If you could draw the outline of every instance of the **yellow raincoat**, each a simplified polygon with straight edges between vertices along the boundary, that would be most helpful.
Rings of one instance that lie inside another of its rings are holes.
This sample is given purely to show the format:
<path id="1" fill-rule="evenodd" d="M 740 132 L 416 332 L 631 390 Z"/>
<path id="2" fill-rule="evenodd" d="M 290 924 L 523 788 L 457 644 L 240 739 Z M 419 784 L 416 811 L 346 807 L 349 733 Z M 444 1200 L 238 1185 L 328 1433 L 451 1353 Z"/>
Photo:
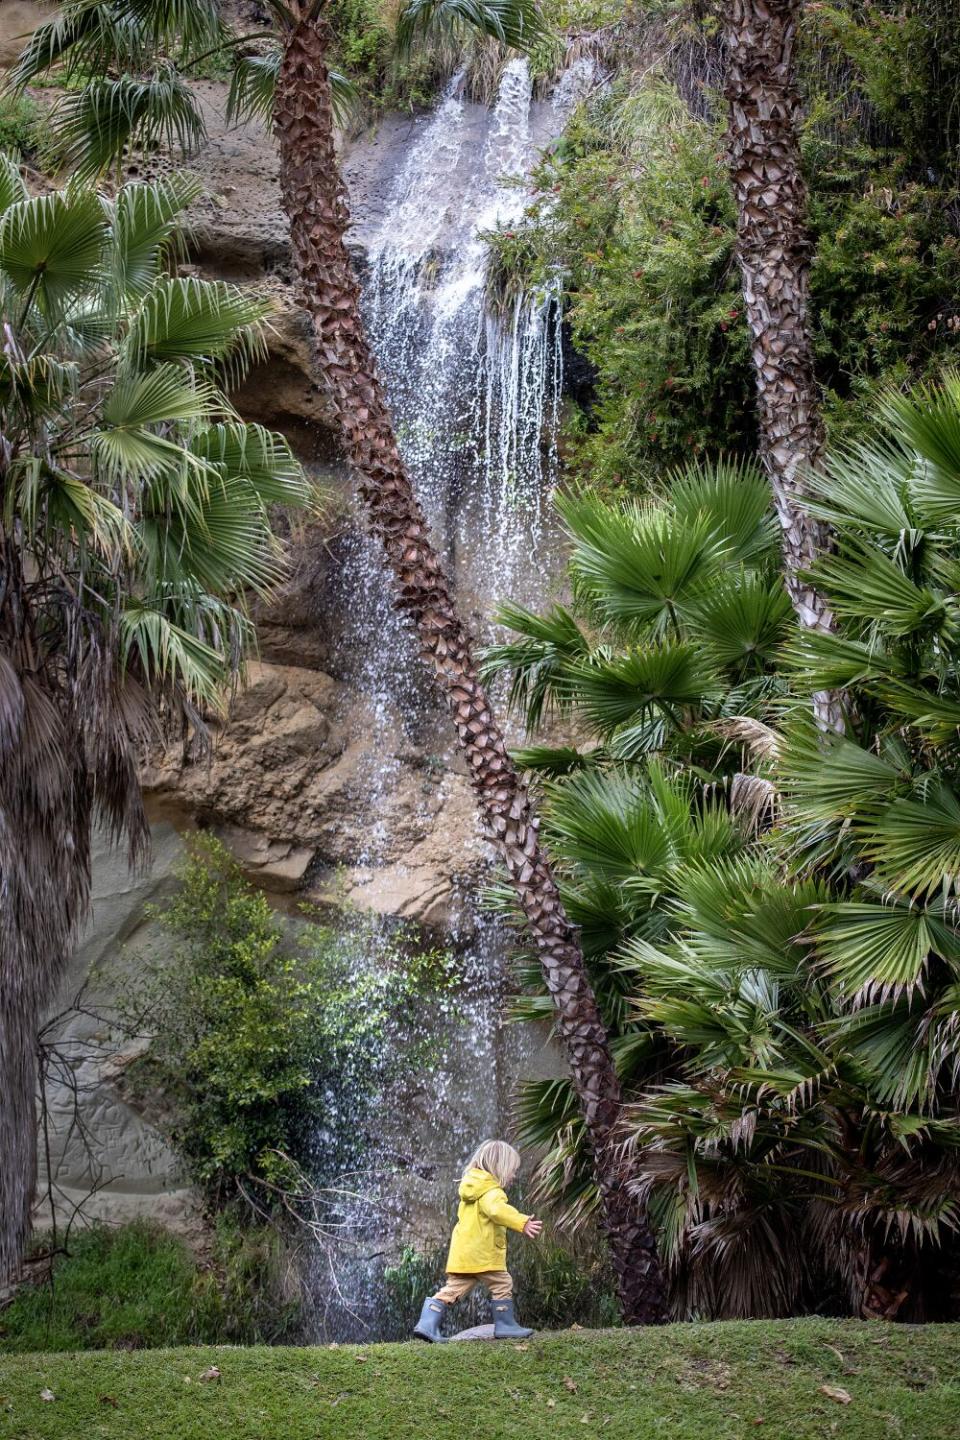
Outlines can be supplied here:
<path id="1" fill-rule="evenodd" d="M 471 1168 L 459 1186 L 460 1201 L 457 1223 L 453 1232 L 446 1267 L 449 1274 L 475 1274 L 506 1269 L 506 1228 L 521 1231 L 529 1218 L 510 1205 L 505 1192 L 496 1178 L 484 1169 Z"/>

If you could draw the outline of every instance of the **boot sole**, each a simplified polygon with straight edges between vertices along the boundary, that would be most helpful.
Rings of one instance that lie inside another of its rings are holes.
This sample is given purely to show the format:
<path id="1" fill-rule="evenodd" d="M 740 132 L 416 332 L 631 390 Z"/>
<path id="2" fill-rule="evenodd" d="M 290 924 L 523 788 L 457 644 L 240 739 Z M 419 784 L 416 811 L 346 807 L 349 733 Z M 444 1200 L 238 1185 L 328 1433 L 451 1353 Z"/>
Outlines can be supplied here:
<path id="1" fill-rule="evenodd" d="M 444 1337 L 434 1336 L 415 1328 L 413 1332 L 414 1337 L 426 1343 L 444 1343 Z"/>

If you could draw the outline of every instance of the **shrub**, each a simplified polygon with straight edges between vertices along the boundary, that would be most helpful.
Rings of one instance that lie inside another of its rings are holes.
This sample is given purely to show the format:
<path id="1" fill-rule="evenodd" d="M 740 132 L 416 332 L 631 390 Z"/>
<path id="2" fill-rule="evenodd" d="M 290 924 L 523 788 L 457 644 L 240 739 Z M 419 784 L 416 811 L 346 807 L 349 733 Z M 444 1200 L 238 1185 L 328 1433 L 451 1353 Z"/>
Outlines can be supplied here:
<path id="1" fill-rule="evenodd" d="M 354 1168 L 361 1155 L 371 1100 L 404 1068 L 425 1060 L 424 1009 L 454 982 L 449 957 L 436 952 L 418 952 L 403 929 L 373 932 L 370 923 L 356 919 L 339 931 L 311 922 L 285 924 L 217 840 L 203 835 L 192 841 L 174 899 L 152 913 L 175 940 L 174 956 L 145 969 L 146 978 L 127 1007 L 128 1020 L 151 1033 L 152 1051 L 135 1069 L 134 1085 L 159 1089 L 172 1105 L 172 1139 L 193 1181 L 205 1189 L 213 1205 L 224 1205 L 244 1184 L 290 1184 L 293 1161 L 322 1181 Z M 376 941 L 376 965 L 365 958 Z"/>

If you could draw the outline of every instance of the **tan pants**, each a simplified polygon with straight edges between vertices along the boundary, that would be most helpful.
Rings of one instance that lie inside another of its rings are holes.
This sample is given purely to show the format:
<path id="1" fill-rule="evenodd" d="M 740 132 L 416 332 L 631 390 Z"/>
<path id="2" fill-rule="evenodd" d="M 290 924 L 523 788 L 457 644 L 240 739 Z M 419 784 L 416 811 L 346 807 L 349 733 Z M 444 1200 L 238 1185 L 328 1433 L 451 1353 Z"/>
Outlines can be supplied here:
<path id="1" fill-rule="evenodd" d="M 450 1305 L 466 1297 L 478 1283 L 485 1286 L 494 1300 L 510 1299 L 513 1289 L 512 1276 L 505 1270 L 493 1270 L 485 1272 L 460 1274 L 448 1273 L 444 1285 L 438 1290 L 433 1298 Z"/>

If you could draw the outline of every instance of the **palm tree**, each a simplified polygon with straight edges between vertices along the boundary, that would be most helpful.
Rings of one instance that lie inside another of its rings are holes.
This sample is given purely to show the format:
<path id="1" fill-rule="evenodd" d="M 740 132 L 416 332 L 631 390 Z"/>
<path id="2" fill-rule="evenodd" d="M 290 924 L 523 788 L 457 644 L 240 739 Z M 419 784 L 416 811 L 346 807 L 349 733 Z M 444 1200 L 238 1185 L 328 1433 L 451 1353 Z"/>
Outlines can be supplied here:
<path id="1" fill-rule="evenodd" d="M 660 499 L 621 508 L 590 497 L 562 502 L 572 542 L 573 607 L 536 616 L 510 606 L 502 616 L 516 634 L 487 654 L 486 666 L 512 674 L 514 697 L 535 727 L 548 706 L 582 729 L 586 744 L 525 749 L 518 758 L 544 776 L 544 818 L 568 911 L 577 920 L 628 1098 L 623 1130 L 660 1236 L 677 1313 L 751 1317 L 839 1307 L 867 1316 L 947 1318 L 960 1272 L 960 1126 L 960 914 L 956 905 L 960 857 L 960 633 L 955 593 L 960 547 L 960 378 L 937 388 L 885 399 L 881 432 L 827 458 L 805 501 L 834 534 L 834 548 L 815 562 L 812 578 L 836 619 L 832 632 L 792 624 L 759 473 L 709 468 L 680 477 Z M 522 1115 L 529 1134 L 551 1149 L 540 1180 L 575 1220 L 594 1204 L 569 1090 L 555 1081 L 526 1089 Z M 822 734 L 811 717 L 811 694 L 840 688 L 852 698 L 846 734 Z M 544 1000 L 527 971 L 526 1013 L 541 1013 Z M 747 774 L 736 768 L 742 744 L 753 757 Z"/>
<path id="2" fill-rule="evenodd" d="M 504 863 L 555 1004 L 556 1027 L 566 1050 L 592 1151 L 624 1317 L 628 1323 L 658 1322 L 665 1317 L 662 1281 L 653 1237 L 637 1199 L 629 1194 L 614 1137 L 622 1101 L 617 1075 L 579 944 L 538 837 L 538 820 L 525 783 L 512 762 L 472 657 L 472 650 L 403 461 L 363 323 L 359 289 L 343 238 L 350 217 L 335 144 L 333 91 L 328 63 L 332 35 L 320 0 L 266 0 L 279 33 L 279 64 L 242 65 L 233 91 L 235 104 L 263 107 L 275 73 L 271 116 L 280 154 L 281 187 L 302 304 L 312 322 L 319 365 L 338 412 L 345 454 L 357 472 L 359 491 L 396 583 L 398 607 L 415 623 L 423 654 L 448 705 L 485 829 Z M 140 136 L 189 142 L 200 123 L 179 74 L 166 61 L 171 53 L 187 65 L 205 50 L 237 45 L 225 29 L 215 0 L 141 0 L 135 5 L 74 0 L 35 34 L 13 75 L 17 85 L 58 61 L 103 77 L 115 66 L 120 78 L 96 80 L 86 112 L 78 101 L 69 110 L 87 148 L 98 147 L 102 164 L 106 136 L 113 154 Z M 535 0 L 410 0 L 400 22 L 401 44 L 435 26 L 479 32 L 511 47 L 527 45 L 542 33 Z M 160 91 L 153 103 L 145 90 Z"/>
<path id="3" fill-rule="evenodd" d="M 735 717 L 770 721 L 785 687 L 776 675 L 776 661 L 794 623 L 790 602 L 782 582 L 777 527 L 764 474 L 754 465 L 726 463 L 677 473 L 663 494 L 640 502 L 610 503 L 589 492 L 557 501 L 570 540 L 572 608 L 556 605 L 541 616 L 507 604 L 498 617 L 514 634 L 483 655 L 484 675 L 509 674 L 512 700 L 533 735 L 551 711 L 582 741 L 558 747 L 531 745 L 514 757 L 539 778 L 544 824 L 566 909 L 578 925 L 586 960 L 627 1097 L 672 1071 L 676 1058 L 662 1031 L 644 1021 L 633 1005 L 636 975 L 623 963 L 626 945 L 665 942 L 672 935 L 685 872 L 693 862 L 739 855 L 771 802 L 771 782 L 740 773 L 726 730 Z M 586 1160 L 575 1098 L 565 1080 L 525 1085 L 520 1109 L 523 1136 L 547 1152 L 537 1176 L 538 1188 L 574 1224 L 596 1211 L 597 1195 Z M 526 1017 L 542 1017 L 548 999 L 532 965 L 520 970 L 525 992 L 517 1008 Z M 510 897 L 504 890 L 497 896 L 508 915 Z"/>
<path id="4" fill-rule="evenodd" d="M 29 199 L 14 161 L 0 156 L 0 314 L 4 315 L 0 386 L 0 918 L 0 1276 L 15 1268 L 27 1230 L 36 1168 L 36 1036 L 89 899 L 91 825 L 102 822 L 135 862 L 144 857 L 149 839 L 137 774 L 141 748 L 163 722 L 203 729 L 202 712 L 218 708 L 251 636 L 242 594 L 269 592 L 283 569 L 265 509 L 268 503 L 303 504 L 310 490 L 283 437 L 238 421 L 220 385 L 223 371 L 237 373 L 259 348 L 265 304 L 227 285 L 177 278 L 167 266 L 176 249 L 177 217 L 196 192 L 186 183 L 124 186 L 111 201 L 84 186 Z"/>
<path id="5" fill-rule="evenodd" d="M 796 84 L 794 50 L 802 0 L 731 0 L 723 6 L 726 74 L 725 93 L 728 100 L 727 159 L 738 211 L 738 256 L 756 376 L 761 454 L 769 476 L 784 537 L 784 557 L 788 590 L 802 625 L 829 631 L 833 622 L 829 608 L 808 577 L 812 562 L 830 546 L 829 528 L 806 508 L 806 475 L 822 466 L 825 434 L 815 373 L 809 314 L 809 267 L 812 248 L 806 222 L 806 190 L 802 174 L 798 135 L 799 97 Z M 839 704 L 829 693 L 814 700 L 823 728 L 836 730 L 841 724 Z"/>

